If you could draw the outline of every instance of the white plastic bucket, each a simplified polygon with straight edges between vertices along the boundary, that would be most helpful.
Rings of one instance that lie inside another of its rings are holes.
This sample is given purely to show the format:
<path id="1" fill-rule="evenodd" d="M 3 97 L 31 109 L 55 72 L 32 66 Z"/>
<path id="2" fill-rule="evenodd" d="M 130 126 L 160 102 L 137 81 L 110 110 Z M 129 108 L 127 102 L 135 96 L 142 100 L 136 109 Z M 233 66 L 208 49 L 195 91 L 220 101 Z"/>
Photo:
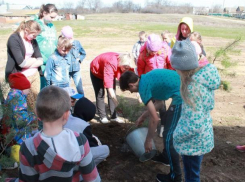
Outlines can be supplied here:
<path id="1" fill-rule="evenodd" d="M 138 128 L 129 133 L 126 137 L 126 140 L 128 144 L 135 154 L 139 159 L 142 162 L 144 162 L 151 159 L 153 157 L 154 157 L 157 151 L 153 140 L 151 141 L 152 143 L 152 150 L 148 153 L 145 152 L 144 144 L 145 142 L 148 131 L 148 128 L 144 127 L 140 128 Z"/>

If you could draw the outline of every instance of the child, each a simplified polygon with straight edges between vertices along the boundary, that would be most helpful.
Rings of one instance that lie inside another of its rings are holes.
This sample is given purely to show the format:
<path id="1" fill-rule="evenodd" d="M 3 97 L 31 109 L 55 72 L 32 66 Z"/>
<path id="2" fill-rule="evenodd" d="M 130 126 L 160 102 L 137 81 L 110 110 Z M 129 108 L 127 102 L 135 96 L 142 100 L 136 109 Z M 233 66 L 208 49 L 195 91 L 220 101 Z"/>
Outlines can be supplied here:
<path id="1" fill-rule="evenodd" d="M 15 131 L 15 136 L 11 144 L 17 144 L 13 147 L 17 149 L 14 153 L 12 150 L 11 155 L 16 157 L 19 152 L 19 147 L 18 145 L 21 145 L 25 140 L 31 136 L 31 132 L 30 124 L 37 121 L 37 118 L 35 114 L 28 110 L 27 106 L 27 102 L 26 98 L 29 92 L 31 86 L 30 83 L 27 78 L 23 74 L 18 72 L 19 73 L 14 73 L 10 74 L 8 80 L 9 80 L 10 88 L 11 88 L 5 101 L 4 106 L 5 111 L 4 113 L 4 117 L 2 123 L 4 127 L 3 131 L 2 132 L 5 136 L 10 132 L 12 127 Z M 36 130 L 38 129 L 33 129 L 32 134 L 34 134 L 39 131 Z M 18 156 L 14 159 L 18 162 Z"/>
<path id="2" fill-rule="evenodd" d="M 69 71 L 71 63 L 71 56 L 69 53 L 69 52 L 72 47 L 70 40 L 64 37 L 60 36 L 58 39 L 58 43 L 56 51 L 50 56 L 47 62 L 45 71 L 44 75 L 46 79 L 47 85 L 54 85 L 62 88 L 70 86 L 69 85 Z"/>
<path id="3" fill-rule="evenodd" d="M 97 165 L 108 157 L 109 153 L 109 147 L 106 145 L 102 145 L 98 139 L 92 133 L 90 124 L 87 122 L 94 118 L 96 112 L 96 108 L 94 104 L 91 101 L 84 97 L 83 97 L 77 101 L 74 108 L 74 114 L 69 116 L 68 120 L 64 127 L 80 133 L 83 133 L 86 137 L 88 139 L 89 145 L 91 148 L 91 152 L 96 165 Z"/>
<path id="4" fill-rule="evenodd" d="M 200 68 L 206 66 L 208 63 L 209 65 L 209 62 L 206 57 L 202 54 L 202 51 L 200 46 L 196 41 L 192 41 L 190 42 L 194 45 L 196 52 L 196 53 L 198 57 L 198 63 Z"/>
<path id="5" fill-rule="evenodd" d="M 175 37 L 171 40 L 171 46 L 170 46 L 172 49 L 176 41 L 179 41 L 184 40 L 189 36 L 192 31 L 193 33 L 193 19 L 189 17 L 183 17 L 180 22 L 178 26 L 177 33 Z"/>
<path id="6" fill-rule="evenodd" d="M 19 180 L 22 181 L 63 181 L 69 181 L 80 182 L 82 177 L 84 181 L 101 181 L 95 164 L 92 158 L 92 155 L 87 138 L 83 134 L 71 131 L 72 130 L 63 127 L 66 123 L 69 117 L 70 99 L 67 93 L 62 89 L 56 86 L 47 86 L 41 90 L 38 96 L 36 104 L 36 113 L 43 123 L 43 130 L 38 133 L 33 137 L 26 140 L 21 146 L 20 153 L 20 157 Z"/>
<path id="7" fill-rule="evenodd" d="M 77 93 L 73 88 L 69 87 L 64 87 L 66 88 L 63 88 L 68 94 L 70 96 L 71 102 L 71 108 L 70 110 L 72 115 L 73 113 L 75 104 L 77 100 L 78 99 L 82 99 L 80 98 L 84 97 L 84 95 Z"/>
<path id="8" fill-rule="evenodd" d="M 210 113 L 214 106 L 214 90 L 219 88 L 220 84 L 220 77 L 216 67 L 212 64 L 209 64 L 202 68 L 198 68 L 198 58 L 194 47 L 190 40 L 188 39 L 182 41 L 177 41 L 174 46 L 172 52 L 171 61 L 172 67 L 176 69 L 181 78 L 181 86 L 180 90 L 183 101 L 181 115 L 173 135 L 174 149 L 182 156 L 185 174 L 185 182 L 200 181 L 200 169 L 203 155 L 210 152 L 214 146 L 212 119 Z"/>
<path id="9" fill-rule="evenodd" d="M 205 57 L 206 55 L 206 51 L 205 53 L 204 47 L 202 43 L 202 38 L 200 33 L 198 32 L 192 32 L 190 35 L 190 40 L 192 41 L 196 41 L 199 45 L 201 48 L 202 52 L 201 52 Z"/>
<path id="10" fill-rule="evenodd" d="M 142 48 L 141 47 L 140 53 L 137 64 L 137 69 L 139 77 L 140 76 L 154 69 L 159 69 L 167 68 L 166 66 L 167 62 L 167 58 L 171 51 L 170 47 L 168 46 L 166 42 L 162 42 L 160 36 L 159 36 L 155 34 L 150 34 L 148 37 L 146 42 Z"/>
<path id="11" fill-rule="evenodd" d="M 164 118 L 165 122 L 163 136 L 163 141 L 165 148 L 162 154 L 153 159 L 156 162 L 160 162 L 166 165 L 170 164 L 170 173 L 167 175 L 162 174 L 158 174 L 156 178 L 159 181 L 181 182 L 181 170 L 179 162 L 179 156 L 173 147 L 173 132 L 178 122 L 178 118 L 180 117 L 182 100 L 179 92 L 180 86 L 180 80 L 179 76 L 176 71 L 164 69 L 156 69 L 144 74 L 139 77 L 135 73 L 127 71 L 121 76 L 120 81 L 120 87 L 122 91 L 128 90 L 132 93 L 133 92 L 139 92 L 143 102 L 147 107 L 148 111 L 146 111 L 140 116 L 136 122 L 136 125 L 141 125 L 149 114 L 150 120 L 148 126 L 148 133 L 145 142 L 145 151 L 150 152 L 152 148 L 151 141 L 154 135 L 156 129 L 159 122 L 159 119 L 157 115 L 157 111 L 164 106 L 162 102 L 172 97 L 172 102 L 165 114 Z M 153 104 L 153 100 L 155 101 Z"/>
<path id="12" fill-rule="evenodd" d="M 166 42 L 170 47 L 171 43 L 171 38 L 172 40 L 171 33 L 167 30 L 165 30 L 165 31 L 161 33 L 161 36 L 164 42 Z"/>
<path id="13" fill-rule="evenodd" d="M 71 27 L 70 26 L 66 26 L 62 28 L 61 32 L 62 36 L 66 37 L 66 38 L 70 39 L 70 40 L 72 44 L 72 49 L 70 50 L 71 58 L 71 64 L 69 72 L 70 79 L 72 77 L 76 86 L 77 92 L 80 94 L 84 95 L 84 91 L 83 89 L 81 76 L 80 67 L 81 62 L 83 61 L 86 55 L 86 53 L 82 46 L 78 40 L 73 40 L 73 31 Z"/>
<path id="14" fill-rule="evenodd" d="M 143 46 L 146 40 L 146 35 L 145 31 L 141 31 L 140 33 L 139 31 L 139 41 L 134 44 L 132 51 L 133 56 L 134 56 L 135 63 L 137 66 L 137 63 L 140 52 L 141 47 Z"/>
<path id="15" fill-rule="evenodd" d="M 26 98 L 29 93 L 31 85 L 30 83 L 25 76 L 21 73 L 13 73 L 9 75 L 9 84 L 11 89 L 10 90 L 7 98 L 4 105 L 5 105 L 6 112 L 8 112 L 11 114 L 11 118 L 14 123 L 13 125 L 16 131 L 16 133 L 20 133 L 15 137 L 15 142 L 18 144 L 22 144 L 22 142 L 31 134 L 24 135 L 23 130 L 21 133 L 21 128 L 26 128 L 26 126 L 30 125 L 31 122 L 37 121 L 37 119 L 36 115 L 32 112 L 28 110 Z M 37 130 L 36 129 L 33 133 L 37 132 Z"/>

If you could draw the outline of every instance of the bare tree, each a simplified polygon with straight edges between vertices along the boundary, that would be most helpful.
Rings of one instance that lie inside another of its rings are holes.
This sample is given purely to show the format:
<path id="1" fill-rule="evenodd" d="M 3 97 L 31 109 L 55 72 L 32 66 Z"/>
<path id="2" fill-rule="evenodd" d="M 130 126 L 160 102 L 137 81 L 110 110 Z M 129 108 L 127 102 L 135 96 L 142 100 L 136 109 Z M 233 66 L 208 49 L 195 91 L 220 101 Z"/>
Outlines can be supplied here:
<path id="1" fill-rule="evenodd" d="M 222 13 L 223 12 L 222 7 L 222 5 L 217 4 L 213 6 L 212 9 L 212 13 Z"/>
<path id="2" fill-rule="evenodd" d="M 89 9 L 96 12 L 98 11 L 102 4 L 101 0 L 86 0 L 86 3 Z"/>
<path id="3" fill-rule="evenodd" d="M 64 8 L 63 9 L 65 13 L 72 13 L 74 10 L 74 4 L 71 2 L 65 2 L 63 6 Z"/>

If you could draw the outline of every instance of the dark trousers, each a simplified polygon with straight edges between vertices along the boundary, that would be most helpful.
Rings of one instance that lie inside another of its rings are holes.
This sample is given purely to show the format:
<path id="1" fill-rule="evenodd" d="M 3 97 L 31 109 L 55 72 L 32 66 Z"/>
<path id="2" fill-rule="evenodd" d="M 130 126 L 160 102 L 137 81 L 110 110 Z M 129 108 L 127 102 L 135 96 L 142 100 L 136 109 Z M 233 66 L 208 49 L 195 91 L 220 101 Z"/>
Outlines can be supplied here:
<path id="1" fill-rule="evenodd" d="M 105 117 L 106 117 L 106 112 L 104 98 L 105 98 L 105 94 L 104 81 L 102 79 L 98 78 L 91 73 L 91 71 L 90 70 L 90 75 L 93 87 L 95 92 L 96 104 L 97 109 L 99 116 L 101 119 Z M 117 117 L 117 115 L 115 109 L 115 105 L 107 89 L 106 89 L 107 91 L 108 103 L 111 116 L 111 119 L 113 119 Z M 116 82 L 114 78 L 114 82 L 113 87 L 114 91 L 116 91 Z"/>
<path id="2" fill-rule="evenodd" d="M 165 114 L 164 129 L 163 136 L 163 140 L 165 148 L 165 150 L 167 154 L 170 166 L 170 174 L 172 180 L 173 178 L 173 181 L 176 176 L 180 176 L 181 175 L 181 171 L 179 159 L 179 155 L 176 151 L 173 146 L 173 133 L 177 125 L 181 112 L 181 105 L 173 105 L 169 107 Z"/>
<path id="3" fill-rule="evenodd" d="M 184 163 L 185 180 L 187 182 L 200 182 L 200 170 L 201 164 L 203 157 L 203 155 L 199 156 L 190 156 L 182 155 L 183 165 Z"/>

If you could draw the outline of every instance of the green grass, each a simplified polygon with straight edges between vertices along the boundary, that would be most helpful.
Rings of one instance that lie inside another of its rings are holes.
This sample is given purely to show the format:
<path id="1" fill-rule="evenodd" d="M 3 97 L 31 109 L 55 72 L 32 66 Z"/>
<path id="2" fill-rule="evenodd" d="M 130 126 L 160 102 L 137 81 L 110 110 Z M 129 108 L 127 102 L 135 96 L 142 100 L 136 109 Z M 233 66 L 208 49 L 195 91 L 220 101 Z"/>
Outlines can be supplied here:
<path id="1" fill-rule="evenodd" d="M 93 14 L 85 16 L 86 20 L 82 20 L 60 21 L 54 22 L 58 32 L 60 31 L 63 26 L 68 25 L 73 27 L 76 37 L 85 36 L 111 37 L 120 37 L 125 36 L 129 37 L 137 35 L 138 31 L 144 30 L 148 33 L 156 33 L 160 34 L 163 30 L 168 30 L 174 34 L 176 33 L 178 22 L 183 15 L 170 15 L 148 14 Z M 207 17 L 196 16 L 192 16 L 194 20 L 194 30 L 200 32 L 202 36 L 215 37 L 219 37 L 229 39 L 234 39 L 242 35 L 244 40 L 244 27 L 232 27 L 234 26 L 227 27 L 223 25 L 215 24 L 211 26 L 207 25 L 204 26 L 198 23 L 195 26 L 195 18 L 200 18 L 204 23 Z M 170 18 L 173 17 L 176 19 L 176 22 Z M 211 21 L 208 18 L 207 21 Z"/>

